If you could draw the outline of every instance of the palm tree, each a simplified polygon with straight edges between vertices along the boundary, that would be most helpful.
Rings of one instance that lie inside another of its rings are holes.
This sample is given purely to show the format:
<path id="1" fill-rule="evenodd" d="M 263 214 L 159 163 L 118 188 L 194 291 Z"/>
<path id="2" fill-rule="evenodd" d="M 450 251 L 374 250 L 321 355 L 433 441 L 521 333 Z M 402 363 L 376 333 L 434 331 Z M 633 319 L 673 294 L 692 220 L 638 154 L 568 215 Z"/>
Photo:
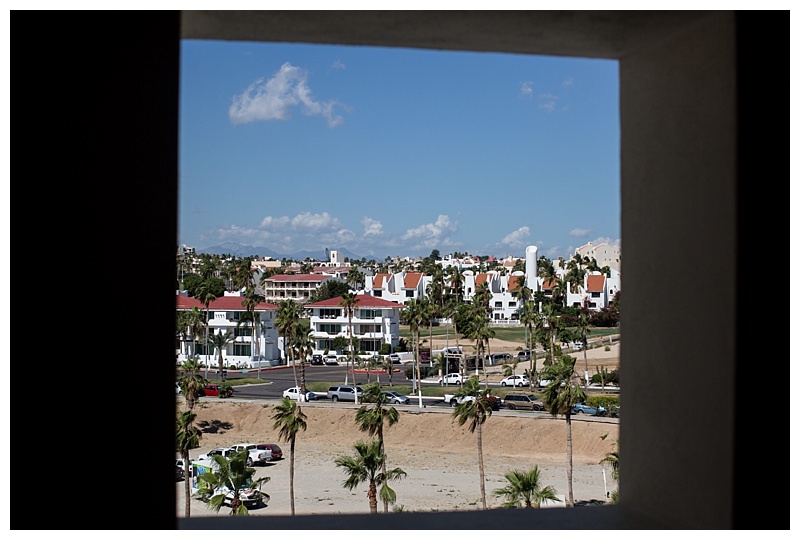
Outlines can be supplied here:
<path id="1" fill-rule="evenodd" d="M 514 470 L 507 472 L 504 476 L 507 482 L 507 486 L 493 490 L 494 495 L 504 497 L 503 507 L 510 508 L 518 508 L 523 502 L 525 508 L 540 508 L 543 501 L 560 501 L 556 495 L 556 490 L 552 485 L 545 486 L 541 485 L 539 466 L 535 466 L 528 471 Z"/>
<path id="2" fill-rule="evenodd" d="M 358 425 L 360 430 L 366 432 L 371 436 L 376 436 L 380 444 L 380 452 L 385 454 L 385 449 L 383 431 L 385 422 L 389 428 L 399 421 L 399 414 L 396 408 L 390 406 L 386 407 L 386 395 L 381 392 L 379 383 L 373 383 L 365 386 L 364 391 L 364 401 L 369 402 L 374 404 L 371 408 L 364 405 L 360 407 L 356 414 L 355 420 Z M 384 506 L 384 512 L 388 513 L 389 500 L 383 500 Z M 382 471 L 385 477 L 387 474 L 385 459 L 382 465 Z"/>
<path id="3" fill-rule="evenodd" d="M 177 312 L 176 323 L 176 335 L 180 340 L 180 350 L 188 356 L 186 349 L 188 349 L 188 345 L 186 344 L 188 336 L 190 332 L 189 326 L 190 316 L 190 312 L 183 310 Z"/>
<path id="4" fill-rule="evenodd" d="M 251 363 L 254 362 L 253 358 L 254 358 L 256 346 L 258 343 L 256 339 L 256 331 L 258 324 L 258 318 L 256 313 L 256 309 L 263 298 L 256 294 L 254 288 L 248 287 L 245 292 L 242 304 L 246 311 L 245 323 L 249 323 L 251 327 Z M 259 363 L 259 379 L 260 377 L 260 361 Z M 243 322 L 240 318 L 239 325 Z"/>
<path id="5" fill-rule="evenodd" d="M 529 352 L 529 371 L 531 375 L 529 378 L 529 389 L 531 390 L 534 383 L 534 372 L 535 374 L 534 362 L 536 357 L 535 348 L 535 339 L 533 333 L 533 327 L 538 315 L 535 303 L 529 300 L 521 306 L 520 313 L 520 320 L 525 327 L 526 331 L 525 342 L 525 347 Z"/>
<path id="6" fill-rule="evenodd" d="M 584 373 L 586 387 L 589 383 L 587 350 L 588 342 L 587 335 L 591 333 L 591 330 L 589 322 L 589 318 L 586 311 L 581 311 L 577 322 L 576 331 L 577 334 L 581 340 L 583 351 L 585 368 Z"/>
<path id="7" fill-rule="evenodd" d="M 283 336 L 284 340 L 284 352 L 287 357 L 287 362 L 291 362 L 294 378 L 295 386 L 299 386 L 296 371 L 291 344 L 299 321 L 300 311 L 298 305 L 293 301 L 289 299 L 284 299 L 279 305 L 275 321 L 276 327 Z M 298 393 L 298 403 L 300 399 L 300 393 Z"/>
<path id="8" fill-rule="evenodd" d="M 571 416 L 573 406 L 586 400 L 586 393 L 581 387 L 581 380 L 574 370 L 576 359 L 569 355 L 559 355 L 556 362 L 544 368 L 545 377 L 551 381 L 542 392 L 542 398 L 549 413 L 554 416 L 561 414 L 565 415 L 566 425 L 567 465 L 568 497 L 567 502 L 568 507 L 574 506 L 572 475 L 573 471 Z"/>
<path id="9" fill-rule="evenodd" d="M 224 373 L 224 363 L 223 352 L 227 345 L 235 341 L 234 333 L 231 330 L 224 333 L 220 332 L 212 335 L 208 341 L 208 344 L 212 346 L 217 350 L 218 358 L 218 367 L 219 371 L 218 378 L 222 378 Z"/>
<path id="10" fill-rule="evenodd" d="M 385 473 L 380 471 L 387 456 L 380 449 L 380 441 L 374 440 L 370 442 L 359 441 L 354 444 L 355 456 L 341 456 L 335 459 L 335 465 L 341 468 L 349 475 L 342 485 L 352 491 L 362 482 L 368 482 L 368 496 L 370 513 L 377 514 L 377 499 L 378 495 L 377 486 L 380 486 L 380 496 L 382 500 L 394 503 L 396 499 L 396 494 L 388 485 L 388 480 L 393 480 L 405 477 L 406 473 L 400 468 L 393 469 Z"/>
<path id="11" fill-rule="evenodd" d="M 294 343 L 297 352 L 297 356 L 300 360 L 300 385 L 301 393 L 305 394 L 306 390 L 305 367 L 305 359 L 312 354 L 315 346 L 315 341 L 313 337 L 313 332 L 302 335 L 298 335 L 295 339 Z"/>
<path id="12" fill-rule="evenodd" d="M 201 390 L 205 387 L 206 381 L 199 373 L 202 367 L 200 361 L 196 359 L 193 359 L 182 362 L 181 369 L 186 373 L 178 379 L 178 383 L 184 396 L 189 411 L 191 411 L 201 395 Z"/>
<path id="13" fill-rule="evenodd" d="M 204 304 L 206 312 L 205 332 L 206 346 L 208 345 L 209 333 L 209 307 L 211 302 L 217 298 L 212 289 L 212 285 L 209 278 L 204 281 L 198 286 L 196 294 L 197 299 Z M 208 378 L 208 368 L 209 358 L 208 349 L 206 349 L 206 372 L 205 377 Z"/>
<path id="14" fill-rule="evenodd" d="M 260 489 L 261 485 L 269 481 L 270 477 L 263 477 L 257 480 L 254 479 L 256 469 L 247 467 L 246 462 L 248 458 L 248 449 L 243 449 L 233 454 L 230 459 L 221 455 L 213 455 L 213 470 L 202 474 L 199 478 L 200 488 L 196 497 L 218 512 L 225 503 L 226 491 L 233 496 L 230 502 L 231 510 L 230 515 L 249 515 L 248 510 L 241 500 L 241 493 L 247 489 Z"/>
<path id="15" fill-rule="evenodd" d="M 290 456 L 289 471 L 291 514 L 295 516 L 294 491 L 294 470 L 296 439 L 297 433 L 301 430 L 305 431 L 307 427 L 306 416 L 302 411 L 299 405 L 286 397 L 283 397 L 278 405 L 275 406 L 275 413 L 272 417 L 274 421 L 273 429 L 279 429 L 279 440 L 288 441 L 290 445 Z"/>
<path id="16" fill-rule="evenodd" d="M 202 436 L 202 432 L 192 424 L 196 418 L 196 414 L 190 411 L 178 412 L 177 419 L 176 449 L 180 454 L 182 458 L 184 466 L 185 498 L 185 517 L 190 517 L 191 504 L 190 483 L 190 465 L 189 454 L 190 450 L 198 448 L 200 445 L 199 440 Z"/>
<path id="17" fill-rule="evenodd" d="M 388 379 L 389 386 L 392 387 L 392 378 L 393 374 L 394 366 L 391 359 L 387 357 L 383 360 L 382 367 L 386 370 Z"/>
<path id="18" fill-rule="evenodd" d="M 356 382 L 355 367 L 355 351 L 353 341 L 353 334 L 352 319 L 353 313 L 358 304 L 358 302 L 355 294 L 351 292 L 347 292 L 342 295 L 339 306 L 343 307 L 347 315 L 348 321 L 348 328 L 349 344 L 352 367 L 353 379 L 354 386 Z M 355 396 L 355 404 L 358 405 L 358 392 L 354 392 Z"/>
<path id="19" fill-rule="evenodd" d="M 612 469 L 612 477 L 615 481 L 619 481 L 619 440 L 614 441 L 615 450 L 606 454 L 606 455 L 600 462 L 600 464 L 609 464 Z M 618 500 L 618 489 L 611 492 L 611 497 L 612 503 L 616 503 Z M 607 434 L 600 437 L 604 440 L 606 438 Z"/>
<path id="20" fill-rule="evenodd" d="M 478 376 L 471 376 L 455 394 L 458 397 L 472 396 L 475 398 L 462 400 L 455 408 L 453 415 L 461 426 L 468 423 L 468 428 L 471 433 L 477 432 L 477 441 L 481 497 L 483 509 L 487 509 L 485 489 L 485 478 L 482 447 L 482 426 L 492 414 L 492 405 L 488 398 L 489 390 L 485 389 L 481 390 Z"/>
<path id="21" fill-rule="evenodd" d="M 401 309 L 401 315 L 407 325 L 408 324 L 413 336 L 413 343 L 412 345 L 414 360 L 416 368 L 416 389 L 418 393 L 419 407 L 423 407 L 421 392 L 419 361 L 419 329 L 425 317 L 426 309 L 425 304 L 419 299 L 412 298 L 405 304 L 405 308 Z"/>
<path id="22" fill-rule="evenodd" d="M 194 306 L 189 312 L 189 316 L 187 320 L 188 326 L 192 336 L 193 342 L 193 349 L 192 354 L 193 358 L 197 359 L 197 337 L 204 328 L 205 324 L 201 310 Z"/>

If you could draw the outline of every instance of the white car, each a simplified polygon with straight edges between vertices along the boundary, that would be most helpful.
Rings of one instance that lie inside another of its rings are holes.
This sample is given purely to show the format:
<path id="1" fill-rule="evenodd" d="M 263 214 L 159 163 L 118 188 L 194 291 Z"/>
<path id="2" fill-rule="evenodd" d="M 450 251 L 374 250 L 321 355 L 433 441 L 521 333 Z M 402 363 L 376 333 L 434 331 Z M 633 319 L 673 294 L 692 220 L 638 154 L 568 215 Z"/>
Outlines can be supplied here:
<path id="1" fill-rule="evenodd" d="M 505 378 L 501 380 L 501 386 L 514 386 L 518 387 L 529 386 L 530 382 L 526 375 L 512 375 Z"/>
<path id="2" fill-rule="evenodd" d="M 461 373 L 450 373 L 441 378 L 437 381 L 441 385 L 457 384 L 460 385 L 464 384 L 468 379 L 468 377 L 460 374 Z"/>
<path id="3" fill-rule="evenodd" d="M 298 400 L 299 395 L 300 401 L 309 401 L 317 399 L 317 395 L 313 392 L 307 390 L 305 394 L 300 394 L 300 388 L 296 386 L 295 387 L 291 387 L 283 391 L 282 396 L 294 400 Z"/>

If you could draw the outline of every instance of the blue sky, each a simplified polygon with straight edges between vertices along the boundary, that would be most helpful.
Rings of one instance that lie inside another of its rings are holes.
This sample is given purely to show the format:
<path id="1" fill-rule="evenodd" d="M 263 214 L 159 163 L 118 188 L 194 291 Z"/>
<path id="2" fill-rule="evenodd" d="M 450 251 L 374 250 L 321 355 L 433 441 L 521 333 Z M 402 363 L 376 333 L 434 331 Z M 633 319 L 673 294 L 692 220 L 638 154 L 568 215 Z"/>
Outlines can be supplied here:
<path id="1" fill-rule="evenodd" d="M 267 248 L 282 254 L 344 248 L 360 256 L 382 260 L 387 256 L 426 256 L 432 252 L 524 257 L 525 246 L 534 245 L 548 258 L 567 257 L 584 243 L 620 243 L 620 207 L 618 63 L 610 60 L 324 45 L 204 41 L 183 41 L 181 63 L 179 199 L 179 243 L 202 249 L 227 242 Z"/>

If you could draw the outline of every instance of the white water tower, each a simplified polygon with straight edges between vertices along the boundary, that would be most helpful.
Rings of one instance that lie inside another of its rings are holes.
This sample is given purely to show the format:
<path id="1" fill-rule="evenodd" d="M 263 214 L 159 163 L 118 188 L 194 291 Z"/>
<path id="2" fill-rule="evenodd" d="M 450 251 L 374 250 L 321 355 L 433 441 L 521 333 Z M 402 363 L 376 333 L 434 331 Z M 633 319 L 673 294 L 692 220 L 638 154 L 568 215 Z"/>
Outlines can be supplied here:
<path id="1" fill-rule="evenodd" d="M 525 285 L 534 292 L 538 291 L 537 282 L 537 252 L 538 250 L 536 246 L 527 246 L 525 252 L 526 261 L 525 268 Z"/>

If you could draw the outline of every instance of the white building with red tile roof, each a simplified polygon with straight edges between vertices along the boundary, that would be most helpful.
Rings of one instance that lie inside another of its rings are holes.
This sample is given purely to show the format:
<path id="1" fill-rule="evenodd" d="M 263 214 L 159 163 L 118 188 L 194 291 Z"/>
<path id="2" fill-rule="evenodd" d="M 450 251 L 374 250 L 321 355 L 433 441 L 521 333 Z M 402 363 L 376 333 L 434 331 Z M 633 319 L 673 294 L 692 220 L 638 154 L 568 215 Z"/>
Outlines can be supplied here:
<path id="1" fill-rule="evenodd" d="M 310 301 L 312 293 L 317 289 L 326 281 L 332 279 L 337 279 L 333 274 L 326 274 L 314 273 L 312 274 L 277 274 L 267 278 L 262 281 L 265 300 L 277 304 L 286 299 L 290 299 L 302 305 Z"/>
<path id="2" fill-rule="evenodd" d="M 379 353 L 384 342 L 389 344 L 393 350 L 399 343 L 400 310 L 404 307 L 403 304 L 364 294 L 355 295 L 357 305 L 350 322 L 344 308 L 340 305 L 342 296 L 304 305 L 305 309 L 311 312 L 310 331 L 315 343 L 315 354 L 323 354 L 326 350 L 333 351 L 333 340 L 340 335 L 349 340 L 351 321 L 353 335 L 358 341 L 358 350 L 363 351 L 369 356 Z"/>
<path id="3" fill-rule="evenodd" d="M 365 276 L 365 294 L 392 302 L 404 304 L 411 299 L 420 299 L 424 298 L 426 286 L 432 280 L 432 276 L 426 276 L 420 272 L 413 272 L 403 271 L 395 274 L 379 273 L 373 276 Z"/>
<path id="4" fill-rule="evenodd" d="M 176 295 L 176 311 L 189 311 L 197 307 L 201 312 L 204 324 L 208 315 L 208 330 L 214 334 L 230 332 L 235 336 L 234 342 L 228 344 L 223 352 L 223 363 L 226 367 L 247 368 L 265 367 L 280 362 L 281 354 L 278 345 L 278 332 L 274 323 L 278 306 L 267 302 L 260 302 L 254 310 L 258 320 L 254 341 L 252 327 L 243 316 L 248 312 L 243 303 L 245 297 L 231 292 L 210 302 L 207 314 L 205 305 L 197 299 L 180 294 Z M 193 335 L 189 327 L 176 338 L 176 357 L 178 364 L 192 357 L 198 357 L 204 365 L 208 362 L 209 368 L 214 369 L 219 364 L 217 352 L 213 347 L 204 345 L 204 334 Z"/>

